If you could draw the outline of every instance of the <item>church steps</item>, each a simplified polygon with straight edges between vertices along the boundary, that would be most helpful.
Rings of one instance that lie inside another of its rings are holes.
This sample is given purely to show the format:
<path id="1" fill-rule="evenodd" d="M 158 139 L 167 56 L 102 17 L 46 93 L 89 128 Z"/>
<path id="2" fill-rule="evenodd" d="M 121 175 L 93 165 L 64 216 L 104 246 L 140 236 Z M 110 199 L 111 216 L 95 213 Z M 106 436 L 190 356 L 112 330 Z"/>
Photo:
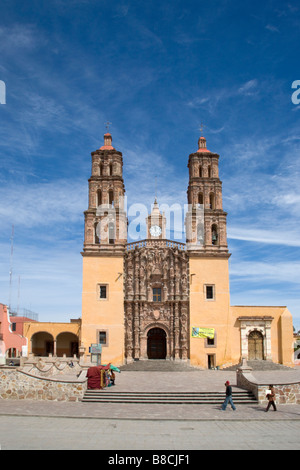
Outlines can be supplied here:
<path id="1" fill-rule="evenodd" d="M 224 392 L 189 392 L 185 393 L 181 392 L 110 392 L 98 390 L 87 390 L 82 400 L 84 402 L 112 403 L 125 404 L 190 404 L 222 404 L 225 397 Z M 236 404 L 251 404 L 258 402 L 252 393 L 247 391 L 239 391 L 233 393 L 233 399 Z"/>

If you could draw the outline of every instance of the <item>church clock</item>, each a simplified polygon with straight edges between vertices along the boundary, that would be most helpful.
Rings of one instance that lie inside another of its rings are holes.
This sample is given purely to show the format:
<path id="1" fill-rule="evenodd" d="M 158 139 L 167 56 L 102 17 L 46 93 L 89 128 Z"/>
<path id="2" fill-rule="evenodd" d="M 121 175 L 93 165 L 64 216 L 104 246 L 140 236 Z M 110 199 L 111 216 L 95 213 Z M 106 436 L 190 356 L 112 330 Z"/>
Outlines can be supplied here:
<path id="1" fill-rule="evenodd" d="M 150 233 L 153 237 L 157 237 L 161 235 L 162 231 L 161 227 L 157 225 L 154 225 L 150 227 Z"/>

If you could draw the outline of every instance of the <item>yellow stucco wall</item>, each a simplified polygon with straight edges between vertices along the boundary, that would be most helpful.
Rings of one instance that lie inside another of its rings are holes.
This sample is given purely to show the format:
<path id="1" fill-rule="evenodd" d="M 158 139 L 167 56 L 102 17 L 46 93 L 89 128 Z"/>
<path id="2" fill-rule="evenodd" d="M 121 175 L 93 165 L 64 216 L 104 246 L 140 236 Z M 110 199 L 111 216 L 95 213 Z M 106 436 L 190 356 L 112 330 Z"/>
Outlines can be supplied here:
<path id="1" fill-rule="evenodd" d="M 52 341 L 56 344 L 53 347 L 53 353 L 62 356 L 63 354 L 70 355 L 70 343 L 75 342 L 80 343 L 81 319 L 78 320 L 74 320 L 69 323 L 61 322 L 24 322 L 23 331 L 24 336 L 27 338 L 28 349 L 28 353 L 33 353 L 36 355 L 45 355 L 45 341 Z"/>
<path id="2" fill-rule="evenodd" d="M 115 365 L 121 365 L 124 361 L 124 304 L 123 281 L 123 257 L 119 256 L 83 256 L 83 280 L 82 303 L 82 329 L 81 342 L 86 349 L 85 353 L 88 359 L 88 349 L 92 343 L 98 343 L 99 330 L 107 332 L 107 345 L 102 345 L 102 352 L 101 363 L 106 363 L 111 362 Z M 107 299 L 99 299 L 99 284 L 107 285 L 108 289 Z"/>
<path id="3" fill-rule="evenodd" d="M 49 333 L 53 338 L 54 341 L 60 333 L 72 333 L 79 338 L 80 336 L 80 320 L 77 322 L 72 322 L 68 323 L 60 322 L 24 322 L 23 332 L 24 336 L 28 339 L 28 344 L 35 333 L 40 333 L 42 332 Z"/>
<path id="4" fill-rule="evenodd" d="M 207 347 L 205 338 L 192 338 L 190 333 L 190 363 L 194 365 L 206 368 L 208 367 L 208 355 L 215 355 L 215 366 L 221 366 L 231 361 L 231 329 L 229 284 L 228 263 L 228 258 L 199 258 L 190 256 L 190 331 L 192 327 L 215 328 L 216 334 L 215 347 Z M 214 285 L 214 300 L 206 300 L 205 289 L 206 285 Z"/>
<path id="5" fill-rule="evenodd" d="M 290 366 L 294 366 L 294 345 L 293 328 L 293 324 L 292 315 L 286 307 L 282 314 L 278 323 L 280 328 L 279 343 L 279 362 L 286 365 Z"/>
<path id="6" fill-rule="evenodd" d="M 237 319 L 244 316 L 255 317 L 273 317 L 271 324 L 271 344 L 272 362 L 281 363 L 288 366 L 294 366 L 293 355 L 293 325 L 292 316 L 288 309 L 284 306 L 230 306 L 232 321 L 232 357 L 233 363 L 238 363 L 241 358 L 241 346 L 240 323 Z"/>
<path id="7" fill-rule="evenodd" d="M 202 258 L 191 255 L 189 262 L 190 284 L 190 361 L 192 365 L 208 368 L 208 355 L 214 356 L 214 366 L 224 367 L 234 364 L 238 364 L 241 360 L 241 331 L 239 317 L 259 318 L 264 317 L 272 317 L 271 326 L 271 354 L 273 362 L 278 362 L 293 367 L 293 332 L 292 315 L 286 307 L 264 306 L 230 306 L 228 263 L 228 258 Z M 107 331 L 107 345 L 103 345 L 101 363 L 111 362 L 116 365 L 124 364 L 124 303 L 123 280 L 123 256 L 83 256 L 83 262 L 82 322 L 59 323 L 45 322 L 25 322 L 23 335 L 27 337 L 29 346 L 34 334 L 40 332 L 50 333 L 55 341 L 60 333 L 72 333 L 79 338 L 79 343 L 85 347 L 86 360 L 89 360 L 89 346 L 93 343 L 98 343 L 99 331 Z M 216 333 L 214 345 L 208 345 L 205 338 L 191 338 L 191 327 L 214 328 Z M 214 285 L 214 300 L 206 300 L 205 285 Z M 108 289 L 107 299 L 99 299 L 99 284 L 107 285 Z"/>
<path id="8" fill-rule="evenodd" d="M 240 363 L 241 359 L 241 331 L 239 317 L 249 317 L 253 318 L 272 317 L 271 326 L 271 349 L 272 361 L 293 367 L 293 332 L 292 315 L 286 307 L 279 306 L 230 306 L 229 278 L 228 269 L 228 260 L 219 258 L 199 258 L 191 256 L 190 262 L 190 364 L 206 368 L 208 367 L 208 355 L 215 355 L 215 366 L 224 367 Z M 191 327 L 210 328 L 215 328 L 215 346 L 208 346 L 205 338 L 191 338 Z M 206 300 L 205 291 L 205 285 L 214 285 L 214 300 Z"/>

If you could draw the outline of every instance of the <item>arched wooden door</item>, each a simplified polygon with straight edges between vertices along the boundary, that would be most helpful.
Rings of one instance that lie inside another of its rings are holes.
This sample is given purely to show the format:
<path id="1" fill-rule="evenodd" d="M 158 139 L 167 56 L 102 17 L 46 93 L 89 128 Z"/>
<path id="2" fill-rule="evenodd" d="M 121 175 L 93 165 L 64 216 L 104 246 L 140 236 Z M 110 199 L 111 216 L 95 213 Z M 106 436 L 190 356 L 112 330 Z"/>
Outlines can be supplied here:
<path id="1" fill-rule="evenodd" d="M 148 359 L 165 359 L 166 357 L 166 334 L 164 330 L 160 328 L 154 328 L 150 329 L 147 335 L 147 351 Z"/>
<path id="2" fill-rule="evenodd" d="M 263 335 L 258 331 L 253 331 L 249 334 L 248 339 L 248 360 L 263 360 L 264 358 L 263 337 Z"/>

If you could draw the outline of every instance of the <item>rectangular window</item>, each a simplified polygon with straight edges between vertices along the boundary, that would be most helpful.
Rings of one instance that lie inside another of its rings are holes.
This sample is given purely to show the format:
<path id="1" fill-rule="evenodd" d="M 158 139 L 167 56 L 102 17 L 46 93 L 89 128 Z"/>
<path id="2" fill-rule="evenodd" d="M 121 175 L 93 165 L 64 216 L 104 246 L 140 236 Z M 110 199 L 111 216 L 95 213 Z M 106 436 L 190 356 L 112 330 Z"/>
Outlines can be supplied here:
<path id="1" fill-rule="evenodd" d="M 153 301 L 160 302 L 161 300 L 161 288 L 153 288 Z"/>
<path id="2" fill-rule="evenodd" d="M 99 285 L 99 298 L 102 299 L 107 299 L 108 289 L 107 290 L 107 285 Z"/>
<path id="3" fill-rule="evenodd" d="M 215 296 L 215 292 L 214 285 L 206 285 L 205 288 L 205 292 L 206 300 L 214 300 Z"/>
<path id="4" fill-rule="evenodd" d="M 107 343 L 107 335 L 106 331 L 100 331 L 99 334 L 99 343 L 103 345 L 106 345 Z"/>
<path id="5" fill-rule="evenodd" d="M 16 331 L 16 323 L 12 323 L 12 331 Z"/>
<path id="6" fill-rule="evenodd" d="M 210 338 L 206 337 L 204 342 L 205 348 L 216 348 L 217 346 L 217 333 L 215 329 L 214 331 L 214 338 Z"/>

